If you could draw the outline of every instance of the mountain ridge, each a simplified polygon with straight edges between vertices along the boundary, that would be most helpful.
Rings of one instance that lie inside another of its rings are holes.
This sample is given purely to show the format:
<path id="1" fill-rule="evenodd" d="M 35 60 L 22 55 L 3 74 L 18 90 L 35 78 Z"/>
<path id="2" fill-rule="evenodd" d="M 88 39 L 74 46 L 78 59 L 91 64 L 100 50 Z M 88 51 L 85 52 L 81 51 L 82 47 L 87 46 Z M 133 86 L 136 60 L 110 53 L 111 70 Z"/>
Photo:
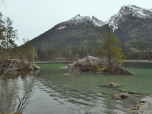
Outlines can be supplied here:
<path id="1" fill-rule="evenodd" d="M 113 31 L 116 35 L 123 46 L 123 50 L 132 50 L 126 48 L 133 48 L 138 51 L 143 50 L 149 49 L 151 48 L 150 44 L 152 44 L 151 40 L 152 34 L 150 31 L 152 30 L 152 10 L 150 9 L 141 8 L 134 5 L 129 5 L 127 6 L 122 6 L 117 14 L 113 15 L 109 20 L 104 22 L 93 16 L 91 18 L 88 16 L 80 16 L 80 14 L 79 14 L 72 18 L 66 21 L 60 23 L 56 25 L 44 33 L 37 37 L 32 40 L 31 39 L 31 44 L 35 46 L 37 48 L 67 48 L 67 46 L 73 46 L 80 47 L 83 43 L 87 41 L 87 37 L 88 38 L 88 42 L 90 47 L 97 47 L 101 45 L 103 34 L 109 30 L 113 30 Z M 144 45 L 141 49 L 139 45 L 132 41 L 138 41 L 140 45 Z M 145 40 L 149 40 L 149 43 L 145 43 L 144 39 Z M 139 39 L 143 39 L 143 40 L 139 41 Z"/>

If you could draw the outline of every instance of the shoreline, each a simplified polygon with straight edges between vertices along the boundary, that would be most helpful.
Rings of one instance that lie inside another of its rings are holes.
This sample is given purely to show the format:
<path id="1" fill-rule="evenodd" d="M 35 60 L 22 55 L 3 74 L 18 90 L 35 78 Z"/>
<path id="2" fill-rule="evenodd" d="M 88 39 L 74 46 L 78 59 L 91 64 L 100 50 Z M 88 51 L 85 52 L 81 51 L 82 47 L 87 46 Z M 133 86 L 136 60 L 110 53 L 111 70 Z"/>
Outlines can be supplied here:
<path id="1" fill-rule="evenodd" d="M 148 95 L 150 96 L 146 96 L 139 100 L 137 102 L 134 108 L 133 108 L 125 113 L 123 114 L 152 114 L 152 109 L 151 111 L 152 107 L 152 95 Z"/>
<path id="2" fill-rule="evenodd" d="M 130 61 L 141 61 L 152 62 L 152 61 L 146 60 L 126 60 L 127 62 Z M 124 60 L 123 62 L 125 62 Z"/>
<path id="3" fill-rule="evenodd" d="M 42 62 L 46 63 L 49 62 L 47 63 L 52 62 L 75 62 L 73 61 L 36 61 L 33 63 L 42 63 Z M 152 61 L 144 60 L 128 60 L 124 61 L 121 62 L 152 62 Z"/>

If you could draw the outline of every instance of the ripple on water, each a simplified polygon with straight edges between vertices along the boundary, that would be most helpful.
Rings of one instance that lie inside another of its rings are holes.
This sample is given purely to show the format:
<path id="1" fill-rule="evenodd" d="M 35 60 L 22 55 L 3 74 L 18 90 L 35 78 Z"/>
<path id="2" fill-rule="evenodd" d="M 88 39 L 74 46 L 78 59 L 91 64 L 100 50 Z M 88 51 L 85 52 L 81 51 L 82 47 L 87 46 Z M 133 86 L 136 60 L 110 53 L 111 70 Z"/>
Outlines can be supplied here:
<path id="1" fill-rule="evenodd" d="M 34 110 L 34 113 L 38 113 L 69 114 L 122 114 L 123 110 L 131 107 L 135 105 L 138 99 L 140 99 L 144 96 L 152 93 L 151 90 L 152 84 L 151 82 L 152 78 L 152 74 L 151 69 L 131 68 L 128 69 L 138 75 L 134 76 L 108 75 L 98 74 L 93 74 L 81 72 L 78 73 L 74 72 L 70 72 L 70 76 L 66 76 L 60 75 L 68 72 L 65 70 L 60 70 L 60 66 L 67 66 L 65 65 L 40 64 L 41 70 L 36 76 L 32 76 L 28 75 L 28 76 L 23 78 L 19 77 L 15 79 L 11 79 L 7 81 L 0 81 L 0 110 L 4 110 L 9 107 L 13 104 L 13 94 L 19 93 L 21 96 L 26 90 L 30 90 L 29 93 L 28 100 L 34 101 L 34 102 L 26 106 L 26 109 L 24 113 L 29 114 Z M 122 93 L 118 90 L 121 89 L 131 91 L 136 91 L 144 94 L 142 95 L 134 94 L 130 94 L 129 98 L 121 100 L 122 99 L 114 99 L 112 95 Z M 101 86 L 111 82 L 119 83 L 123 85 L 119 89 L 115 88 L 109 88 Z"/>

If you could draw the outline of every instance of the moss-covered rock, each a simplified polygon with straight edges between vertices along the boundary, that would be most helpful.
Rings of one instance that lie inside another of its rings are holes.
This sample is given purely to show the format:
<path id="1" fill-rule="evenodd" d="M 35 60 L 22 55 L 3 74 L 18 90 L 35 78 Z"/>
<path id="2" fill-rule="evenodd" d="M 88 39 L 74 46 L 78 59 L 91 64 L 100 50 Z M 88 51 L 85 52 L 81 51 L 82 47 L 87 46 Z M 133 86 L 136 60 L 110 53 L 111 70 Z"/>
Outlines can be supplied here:
<path id="1" fill-rule="evenodd" d="M 152 114 L 152 94 L 151 96 L 147 96 L 138 101 L 135 107 L 130 111 L 128 111 L 130 112 L 126 114 Z"/>
<path id="2" fill-rule="evenodd" d="M 82 71 L 86 72 L 101 73 L 108 73 L 115 74 L 128 75 L 132 75 L 132 73 L 127 69 L 121 66 L 121 64 L 115 62 L 111 62 L 114 64 L 108 65 L 107 66 L 107 62 L 105 58 L 103 59 L 104 58 L 100 59 L 96 57 L 88 56 L 86 57 L 85 57 L 76 61 L 71 64 L 69 64 L 68 69 L 70 71 Z"/>

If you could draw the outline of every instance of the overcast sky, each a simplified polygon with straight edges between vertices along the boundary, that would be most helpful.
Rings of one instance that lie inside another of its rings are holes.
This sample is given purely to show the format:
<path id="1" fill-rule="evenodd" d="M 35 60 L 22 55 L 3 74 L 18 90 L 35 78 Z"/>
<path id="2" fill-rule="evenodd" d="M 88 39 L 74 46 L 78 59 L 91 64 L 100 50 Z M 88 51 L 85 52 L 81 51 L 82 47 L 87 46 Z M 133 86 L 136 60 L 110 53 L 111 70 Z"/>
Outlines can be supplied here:
<path id="1" fill-rule="evenodd" d="M 0 1 L 0 11 L 4 16 L 5 17 L 9 17 L 13 20 L 14 24 L 14 28 L 18 30 L 18 35 L 19 39 L 20 40 L 15 42 L 19 45 L 23 44 L 22 40 L 23 38 L 27 39 L 28 38 L 30 40 L 38 36 L 51 28 L 57 24 L 61 22 L 66 21 L 72 18 L 78 14 L 82 16 L 92 16 L 92 15 L 103 21 L 107 21 L 112 15 L 116 14 L 120 10 L 121 6 L 130 4 L 131 5 L 135 5 L 144 8 L 148 9 L 152 9 L 152 0 L 3 0 L 4 1 L 5 5 Z"/>

